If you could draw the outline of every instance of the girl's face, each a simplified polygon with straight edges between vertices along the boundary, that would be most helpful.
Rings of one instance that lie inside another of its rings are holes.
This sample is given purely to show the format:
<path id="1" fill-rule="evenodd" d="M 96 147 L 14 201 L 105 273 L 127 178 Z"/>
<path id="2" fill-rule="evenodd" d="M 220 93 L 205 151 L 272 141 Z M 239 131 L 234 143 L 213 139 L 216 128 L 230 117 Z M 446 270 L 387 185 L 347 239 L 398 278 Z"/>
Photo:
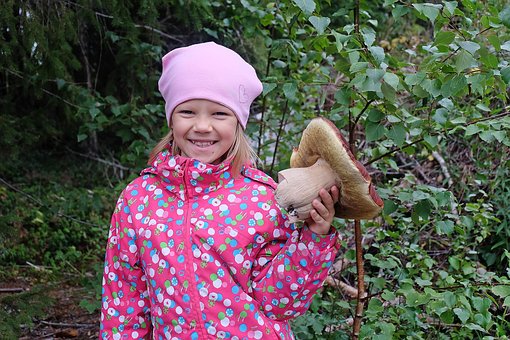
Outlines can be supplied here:
<path id="1" fill-rule="evenodd" d="M 226 107 L 212 101 L 200 99 L 193 99 L 180 104 L 174 110 L 172 114 L 172 119 L 173 141 L 180 150 L 183 156 L 196 159 L 204 163 L 217 164 L 221 162 L 223 157 L 233 144 L 235 139 L 235 134 L 238 123 L 237 118 L 233 111 Z"/>

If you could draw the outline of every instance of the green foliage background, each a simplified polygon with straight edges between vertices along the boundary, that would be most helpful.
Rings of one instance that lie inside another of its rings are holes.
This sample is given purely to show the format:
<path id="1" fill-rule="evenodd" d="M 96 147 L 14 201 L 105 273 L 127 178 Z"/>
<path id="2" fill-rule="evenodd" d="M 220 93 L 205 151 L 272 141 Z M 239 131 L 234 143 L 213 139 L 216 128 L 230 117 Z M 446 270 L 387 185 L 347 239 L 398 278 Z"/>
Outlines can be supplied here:
<path id="1" fill-rule="evenodd" d="M 357 156 L 368 168 L 386 204 L 381 218 L 362 222 L 368 296 L 360 338 L 421 338 L 426 339 L 505 338 L 510 329 L 508 314 L 510 306 L 509 258 L 510 164 L 509 108 L 510 80 L 510 6 L 504 1 L 343 1 L 284 0 L 280 1 L 89 1 L 6 1 L 0 8 L 0 151 L 0 261 L 10 268 L 34 263 L 61 271 L 73 270 L 83 276 L 101 264 L 109 219 L 118 192 L 143 167 L 152 146 L 165 134 L 164 106 L 157 90 L 161 56 L 173 48 L 212 39 L 236 50 L 255 66 L 264 84 L 264 94 L 256 101 L 247 131 L 261 159 L 263 169 L 274 177 L 279 170 L 287 168 L 292 148 L 298 145 L 301 131 L 311 118 L 323 114 L 339 127 L 357 151 Z M 326 286 L 315 300 L 308 314 L 293 323 L 298 339 L 349 339 L 355 302 L 336 286 Z M 355 287 L 352 221 L 339 221 L 335 223 L 343 233 L 344 250 L 339 256 L 347 265 L 332 272 L 331 276 Z M 14 334 L 21 332 L 12 320 L 20 317 L 3 298 L 0 324 Z M 98 278 L 85 281 L 96 295 L 84 296 L 83 308 L 97 312 L 99 283 Z"/>

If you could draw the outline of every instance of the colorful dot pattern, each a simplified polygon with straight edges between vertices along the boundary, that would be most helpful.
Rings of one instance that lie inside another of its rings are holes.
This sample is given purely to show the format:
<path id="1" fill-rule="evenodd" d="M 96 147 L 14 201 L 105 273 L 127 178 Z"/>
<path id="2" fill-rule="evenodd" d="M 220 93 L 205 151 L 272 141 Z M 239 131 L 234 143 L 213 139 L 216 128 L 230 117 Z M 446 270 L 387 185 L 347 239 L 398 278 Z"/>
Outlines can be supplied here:
<path id="1" fill-rule="evenodd" d="M 233 177 L 229 171 L 229 163 L 214 165 L 183 157 L 170 155 L 166 149 L 149 168 L 127 186 L 120 196 L 113 214 L 108 238 L 102 287 L 102 304 L 100 338 L 105 339 L 240 339 L 295 339 L 287 320 L 305 313 L 315 292 L 321 287 L 340 245 L 336 232 L 329 235 L 316 235 L 305 227 L 299 228 L 289 222 L 274 200 L 275 181 L 255 168 L 245 168 L 241 176 Z"/>

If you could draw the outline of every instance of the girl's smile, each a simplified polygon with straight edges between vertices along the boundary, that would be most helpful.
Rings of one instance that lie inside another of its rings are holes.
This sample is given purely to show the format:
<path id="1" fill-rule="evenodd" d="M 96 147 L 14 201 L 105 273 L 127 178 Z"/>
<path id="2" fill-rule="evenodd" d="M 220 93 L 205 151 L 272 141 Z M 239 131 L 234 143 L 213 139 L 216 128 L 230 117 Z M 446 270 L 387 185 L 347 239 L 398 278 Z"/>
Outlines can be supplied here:
<path id="1" fill-rule="evenodd" d="M 222 161 L 224 156 L 228 151 L 234 142 L 238 121 L 234 112 L 228 108 L 220 104 L 208 100 L 198 99 L 193 99 L 180 104 L 175 109 L 172 115 L 172 125 L 174 142 L 181 151 L 182 155 L 191 158 L 197 159 L 205 163 L 217 164 Z"/>

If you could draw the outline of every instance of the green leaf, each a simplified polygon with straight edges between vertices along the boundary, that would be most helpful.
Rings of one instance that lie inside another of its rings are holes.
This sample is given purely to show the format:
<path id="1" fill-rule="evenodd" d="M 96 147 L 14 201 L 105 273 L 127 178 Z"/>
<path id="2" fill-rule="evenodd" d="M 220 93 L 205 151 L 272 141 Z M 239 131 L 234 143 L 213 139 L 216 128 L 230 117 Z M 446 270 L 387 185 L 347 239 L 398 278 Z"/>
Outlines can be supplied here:
<path id="1" fill-rule="evenodd" d="M 501 49 L 501 44 L 498 36 L 494 34 L 487 37 L 488 41 L 492 44 L 496 51 L 497 52 L 499 52 Z"/>
<path id="2" fill-rule="evenodd" d="M 84 134 L 78 134 L 77 137 L 77 141 L 80 142 L 81 142 L 87 138 L 88 138 L 88 135 Z"/>
<path id="3" fill-rule="evenodd" d="M 334 98 L 335 99 L 337 103 L 347 106 L 349 105 L 351 101 L 351 97 L 352 93 L 351 89 L 347 87 L 342 87 L 344 88 L 341 88 L 335 93 Z"/>
<path id="4" fill-rule="evenodd" d="M 368 47 L 372 46 L 373 42 L 374 43 L 376 35 L 375 31 L 372 28 L 368 27 L 363 27 L 361 31 L 361 34 L 366 45 Z"/>
<path id="5" fill-rule="evenodd" d="M 507 5 L 499 14 L 499 16 L 498 16 L 502 23 L 508 28 L 510 28 L 510 5 Z"/>
<path id="6" fill-rule="evenodd" d="M 441 81 L 438 79 L 424 79 L 420 85 L 422 88 L 435 98 L 441 95 Z"/>
<path id="7" fill-rule="evenodd" d="M 377 298 L 371 298 L 368 304 L 367 311 L 368 312 L 370 312 L 376 314 L 382 312 L 384 309 L 382 302 L 378 299 Z"/>
<path id="8" fill-rule="evenodd" d="M 408 74 L 405 76 L 405 80 L 404 80 L 407 85 L 412 86 L 419 84 L 426 78 L 426 74 L 423 72 L 418 72 L 414 74 Z"/>
<path id="9" fill-rule="evenodd" d="M 413 201 L 417 201 L 426 200 L 430 198 L 431 197 L 429 193 L 420 190 L 416 190 L 412 192 L 412 197 Z"/>
<path id="10" fill-rule="evenodd" d="M 458 43 L 461 48 L 467 51 L 472 54 L 475 54 L 476 51 L 480 49 L 480 45 L 477 43 L 470 41 L 461 41 Z"/>
<path id="11" fill-rule="evenodd" d="M 94 119 L 102 112 L 96 107 L 92 107 L 89 109 L 89 113 L 92 119 Z"/>
<path id="12" fill-rule="evenodd" d="M 471 314 L 467 309 L 461 308 L 455 308 L 453 311 L 459 318 L 464 325 L 469 318 Z"/>
<path id="13" fill-rule="evenodd" d="M 311 16 L 309 19 L 309 21 L 314 27 L 320 35 L 323 34 L 328 25 L 330 24 L 331 20 L 331 19 L 327 17 L 323 17 Z"/>
<path id="14" fill-rule="evenodd" d="M 459 270 L 460 268 L 460 260 L 456 257 L 450 257 L 449 256 L 448 261 L 452 267 L 456 270 Z"/>
<path id="15" fill-rule="evenodd" d="M 377 123 L 381 121 L 385 116 L 384 112 L 381 111 L 377 109 L 371 109 L 368 114 L 367 118 L 369 121 Z"/>
<path id="16" fill-rule="evenodd" d="M 384 291 L 381 295 L 382 298 L 386 301 L 391 301 L 395 299 L 396 299 L 396 295 L 393 291 L 385 290 Z"/>
<path id="17" fill-rule="evenodd" d="M 448 14 L 453 15 L 458 5 L 458 2 L 456 1 L 445 1 L 444 3 L 446 10 L 450 13 Z"/>
<path id="18" fill-rule="evenodd" d="M 431 205 L 429 200 L 421 200 L 416 203 L 413 208 L 413 214 L 415 218 L 420 217 L 424 220 L 428 219 L 430 215 L 431 209 Z"/>
<path id="19" fill-rule="evenodd" d="M 448 111 L 452 111 L 455 107 L 453 101 L 451 99 L 447 98 L 443 98 L 437 103 L 440 105 L 444 108 L 448 110 Z"/>
<path id="20" fill-rule="evenodd" d="M 288 64 L 281 60 L 274 60 L 271 64 L 277 68 L 285 68 L 287 65 Z"/>
<path id="21" fill-rule="evenodd" d="M 439 232 L 447 235 L 451 234 L 454 230 L 454 222 L 450 220 L 445 220 L 447 221 L 440 221 L 436 222 L 436 226 Z"/>
<path id="22" fill-rule="evenodd" d="M 492 69 L 496 69 L 498 67 L 499 61 L 497 57 L 486 48 L 484 48 L 480 50 L 480 60 L 482 61 L 483 65 L 487 67 Z"/>
<path id="23" fill-rule="evenodd" d="M 384 200 L 384 206 L 383 210 L 384 214 L 389 215 L 397 210 L 398 208 L 397 204 L 396 204 L 391 200 Z"/>
<path id="24" fill-rule="evenodd" d="M 491 290 L 494 294 L 502 298 L 510 296 L 510 285 L 500 285 L 493 287 Z"/>
<path id="25" fill-rule="evenodd" d="M 385 73 L 385 71 L 381 69 L 367 69 L 366 73 L 368 77 L 376 82 L 378 82 L 384 77 Z"/>
<path id="26" fill-rule="evenodd" d="M 203 29 L 208 35 L 217 39 L 219 39 L 218 32 L 215 30 L 214 30 L 204 27 Z"/>
<path id="27" fill-rule="evenodd" d="M 275 83 L 267 83 L 263 82 L 263 96 L 267 95 L 269 93 L 277 87 L 277 84 Z"/>
<path id="28" fill-rule="evenodd" d="M 296 94 L 298 90 L 297 85 L 295 82 L 291 82 L 289 83 L 285 83 L 283 86 L 283 90 L 285 97 L 291 101 L 295 101 L 296 99 Z"/>
<path id="29" fill-rule="evenodd" d="M 448 45 L 454 41 L 455 37 L 455 33 L 448 31 L 441 31 L 437 33 L 434 41 L 434 45 Z"/>
<path id="30" fill-rule="evenodd" d="M 444 108 L 438 108 L 434 113 L 432 116 L 432 119 L 436 122 L 441 125 L 444 125 L 448 120 L 448 111 Z"/>
<path id="31" fill-rule="evenodd" d="M 344 37 L 348 37 L 339 33 L 334 30 L 331 30 L 331 32 L 335 38 L 335 43 L 337 48 L 337 52 L 341 52 L 343 50 L 344 38 Z"/>
<path id="32" fill-rule="evenodd" d="M 396 90 L 392 87 L 387 84 L 387 83 L 382 83 L 381 86 L 381 90 L 385 99 L 390 103 L 394 103 L 396 100 Z"/>
<path id="33" fill-rule="evenodd" d="M 381 124 L 377 123 L 373 123 L 369 121 L 367 121 L 365 129 L 366 129 L 366 138 L 367 142 L 374 141 L 379 139 L 384 136 L 386 132 L 386 128 Z"/>
<path id="34" fill-rule="evenodd" d="M 391 127 L 387 134 L 390 139 L 394 141 L 396 145 L 400 147 L 404 145 L 406 138 L 406 132 L 405 128 L 403 124 L 396 124 Z"/>
<path id="35" fill-rule="evenodd" d="M 413 290 L 408 292 L 406 293 L 408 294 L 404 294 L 408 305 L 411 307 L 414 307 L 426 304 L 430 301 L 430 296 L 427 294 L 419 293 Z"/>
<path id="36" fill-rule="evenodd" d="M 433 4 L 427 3 L 423 4 L 413 4 L 413 6 L 417 11 L 425 16 L 433 23 L 439 14 L 440 10 L 442 7 L 442 5 Z"/>
<path id="37" fill-rule="evenodd" d="M 507 67 L 501 70 L 501 76 L 504 82 L 508 85 L 510 85 L 510 67 Z"/>
<path id="38" fill-rule="evenodd" d="M 455 76 L 444 83 L 441 88 L 441 94 L 445 97 L 447 97 L 454 96 L 467 87 L 467 82 L 466 77 L 462 74 Z"/>
<path id="39" fill-rule="evenodd" d="M 349 71 L 353 73 L 359 72 L 360 71 L 365 70 L 368 68 L 369 64 L 368 62 L 355 62 L 351 64 Z"/>
<path id="40" fill-rule="evenodd" d="M 446 324 L 452 324 L 454 321 L 454 315 L 452 311 L 450 310 L 448 310 L 446 311 L 440 315 L 440 320 Z"/>
<path id="41" fill-rule="evenodd" d="M 58 90 L 62 89 L 65 85 L 66 83 L 67 82 L 63 79 L 58 78 L 59 79 L 56 79 L 57 88 Z"/>
<path id="42" fill-rule="evenodd" d="M 122 113 L 122 112 L 119 106 L 117 105 L 111 107 L 111 111 L 114 115 L 116 117 L 120 116 Z"/>
<path id="43" fill-rule="evenodd" d="M 316 5 L 315 1 L 311 0 L 293 0 L 294 4 L 298 6 L 306 15 L 310 15 L 315 11 Z"/>
<path id="44" fill-rule="evenodd" d="M 471 323 L 470 323 L 466 325 L 467 328 L 471 330 L 479 331 L 480 332 L 487 333 L 487 332 L 484 328 L 477 324 Z"/>
<path id="45" fill-rule="evenodd" d="M 428 286 L 432 285 L 432 282 L 430 280 L 426 280 L 419 278 L 418 277 L 415 281 L 417 285 L 419 285 L 421 287 Z"/>
<path id="46" fill-rule="evenodd" d="M 495 138 L 494 132 L 489 130 L 490 131 L 482 131 L 479 135 L 480 139 L 481 139 L 487 143 L 491 143 Z"/>
<path id="47" fill-rule="evenodd" d="M 384 81 L 394 89 L 397 90 L 399 83 L 399 77 L 393 73 L 387 72 L 386 72 L 383 77 Z"/>
<path id="48" fill-rule="evenodd" d="M 436 136 L 432 136 L 428 135 L 424 137 L 424 141 L 432 148 L 435 148 L 437 146 L 438 142 L 438 137 Z"/>
<path id="49" fill-rule="evenodd" d="M 458 73 L 462 72 L 466 69 L 471 68 L 477 66 L 477 62 L 476 61 L 471 54 L 466 51 L 462 50 L 456 55 L 455 60 L 455 68 Z"/>
<path id="50" fill-rule="evenodd" d="M 492 110 L 489 107 L 482 103 L 478 103 L 476 106 L 476 108 L 482 111 L 486 112 L 490 112 Z"/>
<path id="51" fill-rule="evenodd" d="M 371 46 L 369 49 L 372 55 L 377 62 L 378 66 L 381 62 L 383 62 L 385 58 L 385 53 L 383 48 L 378 46 Z"/>
<path id="52" fill-rule="evenodd" d="M 392 15 L 395 20 L 399 19 L 400 17 L 405 15 L 410 12 L 410 10 L 407 6 L 401 5 L 396 5 L 394 9 L 392 11 Z"/>
<path id="53" fill-rule="evenodd" d="M 476 134 L 477 134 L 481 131 L 484 131 L 475 124 L 472 124 L 468 126 L 465 131 L 465 136 L 470 136 Z"/>
<path id="54" fill-rule="evenodd" d="M 451 292 L 448 291 L 443 294 L 443 299 L 446 304 L 449 308 L 451 308 L 456 304 L 457 300 L 455 294 Z"/>
<path id="55" fill-rule="evenodd" d="M 358 62 L 360 57 L 360 53 L 357 51 L 351 51 L 353 52 L 349 52 L 348 56 L 351 64 Z"/>
<path id="56" fill-rule="evenodd" d="M 381 80 L 383 77 L 385 73 L 385 71 L 381 69 L 367 69 L 366 72 L 367 78 L 363 81 L 359 87 L 361 91 L 367 92 L 371 91 L 378 92 L 381 90 Z"/>
<path id="57" fill-rule="evenodd" d="M 138 133 L 144 137 L 145 137 L 146 140 L 150 140 L 150 136 L 146 128 L 142 126 L 138 129 L 137 130 Z"/>

